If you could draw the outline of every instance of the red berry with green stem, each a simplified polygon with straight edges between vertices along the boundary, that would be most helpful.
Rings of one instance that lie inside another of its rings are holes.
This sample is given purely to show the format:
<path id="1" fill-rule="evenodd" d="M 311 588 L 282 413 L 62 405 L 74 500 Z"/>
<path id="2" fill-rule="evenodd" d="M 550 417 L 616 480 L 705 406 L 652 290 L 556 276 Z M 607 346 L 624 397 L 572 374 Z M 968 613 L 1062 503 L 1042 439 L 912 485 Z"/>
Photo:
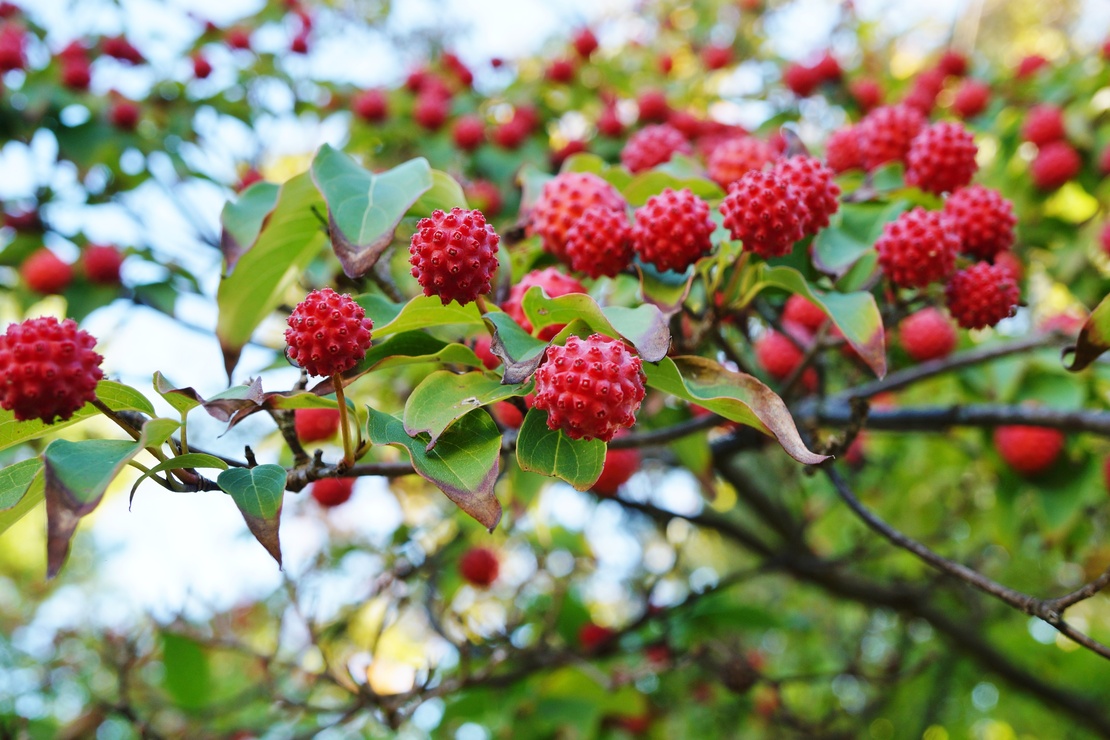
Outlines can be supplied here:
<path id="1" fill-rule="evenodd" d="M 371 343 L 372 321 L 365 316 L 365 310 L 347 294 L 339 294 L 327 287 L 309 293 L 294 309 L 288 320 L 288 328 L 285 332 L 288 359 L 311 375 L 328 377 L 338 375 L 352 368 L 363 359 Z"/>

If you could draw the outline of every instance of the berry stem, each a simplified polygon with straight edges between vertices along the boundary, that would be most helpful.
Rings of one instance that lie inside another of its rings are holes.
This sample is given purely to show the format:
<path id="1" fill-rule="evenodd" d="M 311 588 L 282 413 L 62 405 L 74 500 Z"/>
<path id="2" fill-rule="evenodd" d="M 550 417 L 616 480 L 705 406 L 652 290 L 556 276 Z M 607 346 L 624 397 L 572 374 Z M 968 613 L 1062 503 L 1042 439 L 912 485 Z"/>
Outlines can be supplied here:
<path id="1" fill-rule="evenodd" d="M 355 458 L 348 420 L 348 411 L 343 390 L 343 377 L 338 373 L 331 376 L 339 408 L 340 420 L 340 428 L 344 451 L 343 464 L 344 469 L 348 468 L 354 464 Z"/>
<path id="2" fill-rule="evenodd" d="M 476 296 L 475 301 L 479 310 L 482 315 L 489 313 L 488 305 L 485 300 L 484 295 L 480 294 Z"/>

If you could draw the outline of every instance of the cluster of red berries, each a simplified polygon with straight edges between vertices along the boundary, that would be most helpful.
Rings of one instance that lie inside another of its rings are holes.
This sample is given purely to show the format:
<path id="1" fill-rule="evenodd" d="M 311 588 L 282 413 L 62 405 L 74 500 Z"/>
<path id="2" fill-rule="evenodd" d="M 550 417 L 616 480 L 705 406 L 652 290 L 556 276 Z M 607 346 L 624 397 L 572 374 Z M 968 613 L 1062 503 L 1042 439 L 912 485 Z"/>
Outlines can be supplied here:
<path id="1" fill-rule="evenodd" d="M 32 291 L 43 294 L 60 294 L 66 290 L 74 280 L 76 273 L 73 265 L 64 261 L 48 248 L 40 248 L 25 259 L 20 268 L 20 275 L 25 285 Z M 91 244 L 84 249 L 78 265 L 85 278 L 91 283 L 99 285 L 119 285 L 123 254 L 113 246 Z"/>

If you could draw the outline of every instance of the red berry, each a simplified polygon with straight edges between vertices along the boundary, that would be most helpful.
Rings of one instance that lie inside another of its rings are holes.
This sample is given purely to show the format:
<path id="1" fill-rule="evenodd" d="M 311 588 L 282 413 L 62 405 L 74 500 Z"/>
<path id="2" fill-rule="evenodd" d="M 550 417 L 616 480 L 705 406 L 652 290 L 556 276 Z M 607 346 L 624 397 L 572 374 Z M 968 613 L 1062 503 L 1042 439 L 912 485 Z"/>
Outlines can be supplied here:
<path id="1" fill-rule="evenodd" d="M 863 154 L 860 148 L 860 132 L 858 126 L 847 126 L 833 132 L 826 141 L 826 164 L 836 173 L 840 173 L 855 169 L 863 169 Z"/>
<path id="2" fill-rule="evenodd" d="M 347 294 L 339 294 L 330 288 L 326 287 L 311 292 L 295 307 L 287 322 L 289 327 L 285 332 L 288 359 L 312 376 L 332 376 L 349 370 L 362 360 L 371 344 L 372 321 L 365 317 L 365 310 Z"/>
<path id="3" fill-rule="evenodd" d="M 290 41 L 290 52 L 297 54 L 308 54 L 308 37 L 304 32 L 300 32 Z"/>
<path id="4" fill-rule="evenodd" d="M 492 338 L 486 334 L 475 339 L 473 347 L 474 352 L 484 366 L 488 369 L 494 369 L 502 363 L 502 359 L 493 354 L 491 350 Z"/>
<path id="5" fill-rule="evenodd" d="M 911 358 L 919 362 L 942 358 L 948 356 L 956 346 L 957 334 L 955 327 L 941 311 L 932 307 L 927 307 L 916 312 L 903 319 L 899 326 L 902 345 Z"/>
<path id="6" fill-rule="evenodd" d="M 956 273 L 946 285 L 946 300 L 949 311 L 962 328 L 977 329 L 995 325 L 1000 321 L 1014 315 L 1020 298 L 1020 293 L 1013 274 L 1006 266 L 999 264 L 992 265 L 985 262 L 978 262 Z"/>
<path id="7" fill-rule="evenodd" d="M 115 248 L 107 245 L 91 245 L 86 247 L 83 253 L 82 262 L 85 276 L 92 283 L 108 285 L 118 285 L 120 281 L 120 271 L 124 256 Z"/>
<path id="8" fill-rule="evenodd" d="M 664 95 L 661 91 L 649 90 L 641 93 L 638 98 L 639 120 L 642 123 L 661 122 L 667 119 L 671 111 Z"/>
<path id="9" fill-rule="evenodd" d="M 909 92 L 902 102 L 903 106 L 915 109 L 927 117 L 935 106 L 937 98 L 944 85 L 946 75 L 942 71 L 935 69 L 923 71 L 915 78 Z"/>
<path id="10" fill-rule="evenodd" d="M 859 145 L 865 170 L 873 170 L 888 162 L 904 162 L 913 140 L 925 125 L 925 118 L 917 109 L 904 105 L 878 107 L 867 115 L 858 126 Z"/>
<path id="11" fill-rule="evenodd" d="M 385 94 L 379 89 L 370 89 L 356 93 L 352 98 L 351 103 L 352 110 L 356 116 L 367 122 L 373 123 L 385 120 L 388 114 L 388 108 Z"/>
<path id="12" fill-rule="evenodd" d="M 621 121 L 614 105 L 606 105 L 598 119 L 597 124 L 598 131 L 604 136 L 612 138 L 619 137 L 623 132 L 624 127 Z"/>
<path id="13" fill-rule="evenodd" d="M 804 98 L 813 94 L 822 81 L 819 73 L 812 67 L 796 63 L 789 64 L 783 74 L 783 82 L 796 96 Z"/>
<path id="14" fill-rule="evenodd" d="M 646 203 L 635 211 L 635 224 L 632 231 L 633 244 L 636 252 L 643 261 L 651 263 L 661 271 L 671 270 L 683 272 L 700 258 L 712 251 L 711 235 L 716 227 L 710 216 L 709 205 L 687 188 L 677 191 L 666 187 L 662 192 L 649 198 Z"/>
<path id="15" fill-rule="evenodd" d="M 63 261 L 47 248 L 40 248 L 27 257 L 22 264 L 20 271 L 23 280 L 30 289 L 36 292 L 46 294 L 60 294 L 71 283 L 73 276 L 73 269 L 71 265 Z"/>
<path id="16" fill-rule="evenodd" d="M 247 28 L 235 27 L 228 30 L 225 36 L 225 40 L 227 44 L 231 49 L 244 50 L 250 50 L 251 46 L 250 32 Z"/>
<path id="17" fill-rule="evenodd" d="M 207 60 L 199 51 L 193 55 L 193 76 L 200 80 L 206 79 L 212 72 L 212 63 Z"/>
<path id="18" fill-rule="evenodd" d="M 883 232 L 876 244 L 880 268 L 896 286 L 924 288 L 931 283 L 942 281 L 952 273 L 960 246 L 960 240 L 951 223 L 942 212 L 915 207 L 884 226 Z"/>
<path id="19" fill-rule="evenodd" d="M 583 28 L 576 33 L 573 39 L 573 44 L 578 55 L 584 59 L 588 58 L 599 48 L 599 43 L 594 33 L 588 28 Z"/>
<path id="20" fill-rule="evenodd" d="M 1077 175 L 1081 169 L 1082 161 L 1079 155 L 1071 145 L 1064 141 L 1056 141 L 1048 144 L 1041 148 L 1032 163 L 1030 169 L 1032 180 L 1037 188 L 1048 191 L 1057 189 Z"/>
<path id="21" fill-rule="evenodd" d="M 498 246 L 500 239 L 480 211 L 454 207 L 449 214 L 437 209 L 427 218 L 421 219 L 411 240 L 410 253 L 411 273 L 423 288 L 425 296 L 438 296 L 444 305 L 455 299 L 463 306 L 492 291 L 491 280 L 498 267 Z"/>
<path id="22" fill-rule="evenodd" d="M 564 295 L 587 292 L 584 286 L 577 280 L 563 274 L 552 266 L 543 270 L 531 272 L 523 276 L 519 282 L 513 285 L 508 298 L 500 307 L 518 324 L 531 334 L 533 326 L 523 311 L 522 301 L 529 288 L 538 285 L 549 298 L 556 298 Z M 565 325 L 549 325 L 540 331 L 539 338 L 547 342 L 560 332 Z"/>
<path id="23" fill-rule="evenodd" d="M 812 235 L 829 224 L 829 218 L 839 210 L 840 189 L 834 180 L 834 173 L 817 159 L 807 155 L 798 155 L 778 161 L 772 169 L 772 173 L 784 180 L 801 196 L 808 214 L 803 224 L 804 234 Z"/>
<path id="24" fill-rule="evenodd" d="M 96 399 L 95 387 L 104 374 L 99 367 L 103 358 L 93 350 L 97 341 L 69 318 L 61 322 L 52 317 L 41 317 L 10 325 L 4 335 L 0 335 L 0 408 L 13 412 L 17 421 L 37 419 L 47 424 L 53 424 L 56 417 L 65 422 L 86 403 Z"/>
<path id="25" fill-rule="evenodd" d="M 778 381 L 783 381 L 792 376 L 805 359 L 805 352 L 787 336 L 773 330 L 769 330 L 754 343 L 757 362 L 771 377 Z M 800 326 L 784 322 L 783 328 L 803 345 L 808 345 L 813 338 Z M 811 391 L 816 389 L 818 379 L 814 368 L 810 367 L 803 372 L 802 381 L 804 387 Z"/>
<path id="26" fill-rule="evenodd" d="M 312 496 L 321 507 L 330 508 L 343 504 L 351 498 L 355 482 L 354 478 L 322 478 L 313 483 L 311 491 Z"/>
<path id="27" fill-rule="evenodd" d="M 519 429 L 523 423 L 524 415 L 516 405 L 508 401 L 500 401 L 493 405 L 491 412 L 497 422 L 503 427 L 509 429 Z"/>
<path id="28" fill-rule="evenodd" d="M 825 323 L 828 317 L 822 309 L 803 296 L 795 294 L 788 298 L 782 314 L 782 321 L 793 323 L 803 327 L 811 333 L 816 333 Z"/>
<path id="29" fill-rule="evenodd" d="M 1053 466 L 1063 449 L 1065 442 L 1065 435 L 1060 430 L 1042 427 L 1019 425 L 997 426 L 993 435 L 994 444 L 1001 457 L 1009 466 L 1022 475 L 1032 477 L 1044 472 Z"/>
<path id="30" fill-rule="evenodd" d="M 638 450 L 633 448 L 608 449 L 606 455 L 601 475 L 591 488 L 595 493 L 604 497 L 611 497 L 615 496 L 620 486 L 629 480 L 635 472 L 639 470 L 641 463 L 641 456 Z"/>
<path id="31" fill-rule="evenodd" d="M 769 172 L 750 171 L 730 187 L 728 194 L 718 208 L 724 216 L 723 224 L 730 232 L 732 238 L 742 240 L 744 248 L 766 258 L 784 256 L 792 250 L 795 243 L 804 237 L 804 225 L 811 218 L 802 196 L 784 179 Z"/>
<path id="32" fill-rule="evenodd" d="M 474 78 L 473 73 L 465 63 L 456 54 L 449 52 L 444 52 L 441 56 L 441 60 L 444 65 L 464 87 L 470 87 L 473 83 Z"/>
<path id="33" fill-rule="evenodd" d="M 725 46 L 709 45 L 702 49 L 701 56 L 703 63 L 708 70 L 720 70 L 732 63 L 733 57 L 733 53 L 731 47 Z"/>
<path id="34" fill-rule="evenodd" d="M 882 100 L 882 89 L 878 82 L 872 79 L 864 78 L 853 81 L 850 85 L 849 89 L 852 96 L 862 111 L 868 112 L 880 104 Z"/>
<path id="35" fill-rule="evenodd" d="M 1010 273 L 1015 283 L 1020 283 L 1024 275 L 1024 266 L 1021 262 L 1012 252 L 1004 251 L 995 255 L 993 263 L 1001 267 Z"/>
<path id="36" fill-rule="evenodd" d="M 489 218 L 496 217 L 501 211 L 503 203 L 500 189 L 493 183 L 487 180 L 475 180 L 463 186 L 466 200 Z"/>
<path id="37" fill-rule="evenodd" d="M 686 138 L 675 128 L 667 124 L 648 126 L 632 135 L 621 152 L 621 162 L 634 174 L 667 162 L 676 154 L 692 154 L 693 150 Z"/>
<path id="38" fill-rule="evenodd" d="M 111 107 L 109 113 L 109 118 L 113 126 L 124 131 L 133 131 L 138 125 L 141 115 L 141 110 L 138 104 L 129 100 L 118 100 Z"/>
<path id="39" fill-rule="evenodd" d="M 104 39 L 103 49 L 105 54 L 128 64 L 141 64 L 145 61 L 141 52 L 129 41 L 122 36 L 117 36 Z"/>
<path id="40" fill-rule="evenodd" d="M 579 644 L 583 651 L 588 652 L 594 652 L 616 637 L 616 633 L 612 630 L 590 622 L 583 625 L 578 632 L 578 638 Z"/>
<path id="41" fill-rule="evenodd" d="M 937 67 L 944 75 L 959 77 L 966 75 L 969 66 L 969 62 L 966 56 L 959 52 L 950 49 L 945 51 L 941 58 L 938 62 Z"/>
<path id="42" fill-rule="evenodd" d="M 1041 69 L 1049 64 L 1048 60 L 1044 57 L 1038 54 L 1024 56 L 1019 63 L 1015 76 L 1019 80 L 1026 79 L 1032 76 Z"/>
<path id="43" fill-rule="evenodd" d="M 1014 244 L 1016 220 L 1012 203 L 996 191 L 977 184 L 956 190 L 945 200 L 944 211 L 961 241 L 961 251 L 978 259 L 991 260 L 999 253 L 1009 249 Z"/>
<path id="44" fill-rule="evenodd" d="M 493 140 L 499 146 L 506 149 L 513 150 L 519 148 L 528 137 L 529 132 L 525 126 L 518 120 L 514 118 L 495 127 L 493 134 Z"/>
<path id="45" fill-rule="evenodd" d="M 453 136 L 456 146 L 463 151 L 472 151 L 481 145 L 485 137 L 485 126 L 481 118 L 473 115 L 467 115 L 458 119 L 454 125 Z"/>
<path id="46" fill-rule="evenodd" d="M 236 192 L 241 192 L 257 182 L 263 181 L 263 176 L 253 167 L 249 167 L 243 174 L 235 187 Z"/>
<path id="47" fill-rule="evenodd" d="M 617 275 L 629 267 L 633 254 L 633 229 L 624 210 L 614 210 L 597 204 L 586 210 L 567 232 L 565 257 L 572 269 L 586 274 L 592 278 Z"/>
<path id="48" fill-rule="evenodd" d="M 914 185 L 927 192 L 939 194 L 953 191 L 969 183 L 977 170 L 976 155 L 978 150 L 973 135 L 960 124 L 952 122 L 941 122 L 928 127 L 921 131 L 913 141 L 906 157 L 907 168 L 905 178 L 907 184 Z"/>
<path id="49" fill-rule="evenodd" d="M 44 227 L 37 211 L 34 208 L 13 213 L 3 213 L 3 220 L 4 225 L 13 229 L 18 232 L 40 232 Z"/>
<path id="50" fill-rule="evenodd" d="M 450 101 L 437 94 L 430 94 L 422 93 L 417 97 L 413 112 L 414 120 L 422 127 L 430 131 L 438 130 L 446 121 L 450 107 Z"/>
<path id="51" fill-rule="evenodd" d="M 623 212 L 626 202 L 613 186 L 595 174 L 569 172 L 559 174 L 546 183 L 531 213 L 531 230 L 541 236 L 545 250 L 559 258 L 564 258 L 568 230 L 589 207 L 597 205 Z"/>
<path id="52" fill-rule="evenodd" d="M 549 81 L 560 84 L 566 84 L 572 82 L 574 78 L 575 68 L 573 61 L 566 59 L 558 59 L 552 61 L 547 68 L 545 75 Z"/>
<path id="53" fill-rule="evenodd" d="M 834 82 L 839 81 L 842 77 L 843 73 L 838 61 L 829 51 L 825 51 L 821 57 L 813 66 L 814 72 L 822 82 Z"/>
<path id="54" fill-rule="evenodd" d="M 1026 115 L 1021 131 L 1022 138 L 1040 147 L 1052 142 L 1064 139 L 1066 135 L 1065 123 L 1063 113 L 1058 107 L 1046 104 L 1032 107 Z"/>
<path id="55" fill-rule="evenodd" d="M 564 346 L 552 345 L 545 350 L 545 360 L 536 372 L 536 395 L 534 407 L 548 412 L 548 427 L 553 430 L 561 430 L 573 439 L 599 439 L 608 443 L 621 428 L 630 428 L 636 421 L 635 416 L 645 396 L 646 378 L 642 369 L 642 361 L 622 341 L 596 334 L 584 340 L 571 335 Z"/>
<path id="56" fill-rule="evenodd" d="M 296 434 L 299 440 L 304 443 L 313 443 L 333 438 L 338 433 L 341 419 L 339 410 L 330 408 L 308 408 L 295 410 L 294 422 Z"/>
<path id="57" fill-rule="evenodd" d="M 65 86 L 75 90 L 87 90 L 91 81 L 91 68 L 89 62 L 85 59 L 63 59 L 61 66 L 61 80 Z"/>
<path id="58" fill-rule="evenodd" d="M 673 57 L 667 53 L 659 57 L 658 62 L 658 68 L 661 74 L 665 75 L 669 75 L 673 69 Z"/>
<path id="59" fill-rule="evenodd" d="M 495 582 L 499 574 L 500 567 L 498 558 L 495 552 L 488 548 L 482 547 L 472 547 L 463 554 L 459 561 L 459 572 L 468 583 L 481 588 L 487 588 Z"/>
<path id="60" fill-rule="evenodd" d="M 967 79 L 960 84 L 955 93 L 952 105 L 953 110 L 963 119 L 975 118 L 986 109 L 990 101 L 991 89 L 986 83 L 971 79 Z"/>
<path id="61" fill-rule="evenodd" d="M 750 136 L 732 137 L 722 142 L 713 149 L 708 158 L 707 167 L 709 176 L 723 188 L 727 188 L 748 172 L 761 170 L 775 159 L 775 153 L 767 143 L 755 137 Z"/>
<path id="62" fill-rule="evenodd" d="M 579 139 L 575 139 L 568 142 L 559 149 L 552 151 L 550 158 L 553 169 L 558 170 L 568 158 L 576 154 L 588 151 L 587 143 Z"/>
<path id="63" fill-rule="evenodd" d="M 6 24 L 0 31 L 0 73 L 24 68 L 26 64 L 25 49 L 26 35 L 23 29 L 17 24 Z"/>

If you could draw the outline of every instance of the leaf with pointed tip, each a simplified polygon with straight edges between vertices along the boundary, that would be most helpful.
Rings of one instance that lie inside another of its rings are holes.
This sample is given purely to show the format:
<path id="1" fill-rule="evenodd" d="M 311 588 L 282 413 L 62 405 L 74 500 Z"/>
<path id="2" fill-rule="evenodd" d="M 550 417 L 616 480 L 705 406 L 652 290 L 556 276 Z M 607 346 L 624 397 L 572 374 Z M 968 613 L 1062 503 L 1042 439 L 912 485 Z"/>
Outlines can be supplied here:
<path id="1" fill-rule="evenodd" d="M 251 468 L 233 468 L 225 470 L 218 476 L 217 483 L 221 489 L 230 495 L 240 511 L 250 531 L 276 561 L 280 568 L 282 564 L 279 535 L 279 527 L 287 474 L 280 465 L 264 464 Z"/>
<path id="2" fill-rule="evenodd" d="M 180 413 L 185 413 L 202 404 L 204 400 L 192 387 L 177 388 L 162 375 L 161 371 L 155 371 L 153 378 L 153 386 L 162 398 Z"/>
<path id="3" fill-rule="evenodd" d="M 412 392 L 406 402 L 404 412 L 404 425 L 406 433 L 413 437 L 427 433 L 430 437 L 426 450 L 431 451 L 435 446 L 440 435 L 459 419 L 476 409 L 513 396 L 524 395 L 521 386 L 503 385 L 498 378 L 479 372 L 460 374 L 447 371 L 436 371 L 425 377 Z"/>
<path id="4" fill-rule="evenodd" d="M 607 446 L 602 440 L 573 440 L 561 430 L 551 430 L 548 426 L 548 413 L 533 407 L 526 415 L 517 437 L 517 460 L 522 470 L 562 479 L 578 490 L 587 491 L 599 478 L 603 469 Z"/>
<path id="5" fill-rule="evenodd" d="M 649 362 L 655 362 L 667 355 L 670 343 L 670 334 L 666 319 L 655 305 L 645 304 L 633 309 L 618 307 L 601 308 L 589 295 L 577 293 L 549 299 L 539 286 L 534 286 L 527 291 L 522 302 L 523 311 L 537 330 L 552 325 L 566 325 L 577 319 L 584 321 L 593 331 L 613 337 L 625 339 L 633 344 L 643 359 Z"/>
<path id="6" fill-rule="evenodd" d="M 253 247 L 240 258 L 235 271 L 221 281 L 217 293 L 219 311 L 216 330 L 225 358 L 225 369 L 230 377 L 241 352 L 258 325 L 276 309 L 290 288 L 320 251 L 327 238 L 315 212 L 323 207 L 323 200 L 314 186 L 309 173 L 301 173 L 281 185 L 276 205 L 266 221 Z"/>
<path id="7" fill-rule="evenodd" d="M 95 510 L 107 488 L 121 470 L 144 446 L 142 442 L 111 440 L 89 440 L 74 442 L 57 438 L 47 448 L 43 455 L 45 474 L 45 491 L 48 531 L 47 556 L 48 564 L 47 577 L 52 578 L 59 572 L 68 554 L 70 542 L 80 519 Z"/>
<path id="8" fill-rule="evenodd" d="M 225 275 L 231 274 L 237 262 L 256 242 L 263 228 L 265 221 L 277 204 L 280 186 L 270 182 L 259 182 L 249 187 L 240 194 L 237 200 L 229 201 L 224 207 L 220 217 L 221 227 L 220 247 L 225 259 Z"/>
<path id="9" fill-rule="evenodd" d="M 32 458 L 0 470 L 0 534 L 2 534 L 36 506 L 44 497 L 45 486 L 42 459 Z"/>
<path id="10" fill-rule="evenodd" d="M 228 466 L 226 462 L 212 455 L 204 453 L 187 453 L 166 460 L 146 471 L 134 484 L 130 492 L 130 499 L 133 499 L 139 485 L 150 476 L 160 472 L 178 470 L 188 470 L 200 468 L 226 470 Z"/>
<path id="11" fill-rule="evenodd" d="M 99 414 L 99 410 L 90 403 L 77 410 L 70 419 L 49 424 L 37 420 L 23 421 L 15 420 L 13 412 L 0 409 L 0 450 L 52 433 Z M 108 380 L 102 380 L 97 384 L 96 393 L 98 399 L 114 411 L 138 411 L 154 417 L 155 412 L 148 399 L 136 390 L 128 386 Z"/>
<path id="12" fill-rule="evenodd" d="M 468 210 L 468 204 L 462 187 L 451 175 L 439 170 L 431 170 L 432 185 L 429 190 L 422 194 L 409 209 L 407 215 L 417 217 L 425 217 L 435 210 L 440 210 L 448 212 L 456 206 Z"/>
<path id="13" fill-rule="evenodd" d="M 828 457 L 811 452 L 803 442 L 788 408 L 781 398 L 753 376 L 731 371 L 711 360 L 695 356 L 681 356 L 664 359 L 656 365 L 644 363 L 648 386 L 702 406 L 728 419 L 754 428 L 777 439 L 787 453 L 803 464 L 818 464 Z"/>
<path id="14" fill-rule="evenodd" d="M 211 416 L 221 421 L 229 422 L 229 428 L 260 408 L 265 399 L 260 378 L 255 378 L 248 384 L 237 385 L 219 393 L 207 400 L 201 399 L 201 404 Z"/>
<path id="15" fill-rule="evenodd" d="M 527 381 L 542 362 L 547 343 L 535 338 L 516 323 L 513 319 L 503 312 L 491 312 L 484 315 L 485 323 L 494 331 L 490 351 L 504 362 L 503 384 L 519 384 Z"/>
<path id="16" fill-rule="evenodd" d="M 831 318 L 848 343 L 880 378 L 886 375 L 885 337 L 881 314 L 873 295 L 865 291 L 850 293 L 827 292 L 815 290 L 796 269 L 785 267 L 771 267 L 761 264 L 757 269 L 762 270 L 758 279 L 767 285 L 782 288 L 790 292 L 804 296 Z"/>
<path id="17" fill-rule="evenodd" d="M 1071 366 L 1065 365 L 1066 369 L 1072 372 L 1077 372 L 1086 368 L 1110 348 L 1110 296 L 1106 296 L 1092 312 L 1081 329 L 1075 346 L 1064 348 L 1063 356 L 1072 355 Z"/>
<path id="18" fill-rule="evenodd" d="M 327 204 L 330 230 L 333 249 L 348 277 L 358 278 L 370 270 L 393 239 L 395 229 L 408 210 L 434 185 L 432 171 L 426 159 L 413 159 L 383 173 L 372 173 L 342 152 L 325 143 L 315 155 L 311 167 L 312 178 Z"/>
<path id="19" fill-rule="evenodd" d="M 369 408 L 368 434 L 374 444 L 395 446 L 407 451 L 417 473 L 438 487 L 461 509 L 491 531 L 496 527 L 503 512 L 494 492 L 500 464 L 501 434 L 486 410 L 478 409 L 465 415 L 441 436 L 432 450 L 427 451 L 427 440 L 422 436 L 414 439 L 407 434 L 402 419 Z"/>
<path id="20" fill-rule="evenodd" d="M 407 331 L 419 330 L 434 326 L 467 325 L 481 326 L 482 318 L 475 302 L 464 306 L 454 301 L 444 305 L 439 297 L 431 296 L 417 296 L 409 301 L 393 319 L 381 326 L 375 324 L 373 335 L 375 339 Z"/>

